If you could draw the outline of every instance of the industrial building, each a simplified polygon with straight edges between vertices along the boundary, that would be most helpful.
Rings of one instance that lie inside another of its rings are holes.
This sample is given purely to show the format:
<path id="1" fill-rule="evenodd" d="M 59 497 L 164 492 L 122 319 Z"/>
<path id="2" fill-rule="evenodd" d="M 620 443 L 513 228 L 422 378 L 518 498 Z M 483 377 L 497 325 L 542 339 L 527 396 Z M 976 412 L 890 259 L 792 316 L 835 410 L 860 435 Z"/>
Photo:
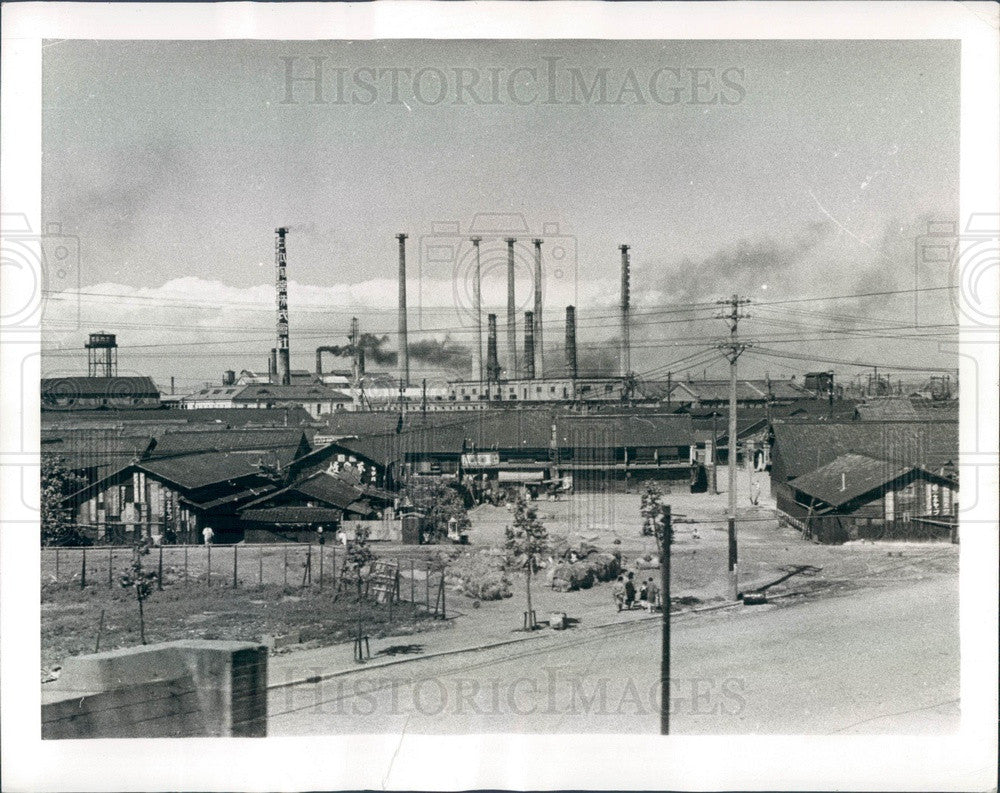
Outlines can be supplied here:
<path id="1" fill-rule="evenodd" d="M 212 432 L 172 432 L 153 440 L 138 458 L 66 498 L 63 503 L 73 510 L 78 526 L 95 541 L 106 543 L 130 543 L 140 536 L 171 542 L 198 543 L 204 527 L 212 527 L 217 542 L 235 542 L 247 539 L 297 539 L 300 532 L 312 533 L 318 525 L 335 523 L 342 519 L 366 519 L 378 517 L 393 504 L 393 496 L 380 488 L 384 483 L 383 473 L 375 463 L 355 453 L 329 444 L 314 449 L 301 429 L 256 429 Z"/>

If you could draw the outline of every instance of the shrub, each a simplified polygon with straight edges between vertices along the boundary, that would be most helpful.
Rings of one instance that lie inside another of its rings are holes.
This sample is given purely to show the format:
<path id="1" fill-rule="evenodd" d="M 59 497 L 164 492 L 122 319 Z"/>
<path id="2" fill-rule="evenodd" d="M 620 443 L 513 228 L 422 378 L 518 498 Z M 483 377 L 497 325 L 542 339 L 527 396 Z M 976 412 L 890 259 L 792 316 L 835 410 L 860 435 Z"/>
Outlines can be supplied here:
<path id="1" fill-rule="evenodd" d="M 477 552 L 467 552 L 452 560 L 446 571 L 446 583 L 467 596 L 479 600 L 498 600 L 512 596 L 511 581 L 503 571 L 503 554 L 496 550 L 482 550 Z"/>

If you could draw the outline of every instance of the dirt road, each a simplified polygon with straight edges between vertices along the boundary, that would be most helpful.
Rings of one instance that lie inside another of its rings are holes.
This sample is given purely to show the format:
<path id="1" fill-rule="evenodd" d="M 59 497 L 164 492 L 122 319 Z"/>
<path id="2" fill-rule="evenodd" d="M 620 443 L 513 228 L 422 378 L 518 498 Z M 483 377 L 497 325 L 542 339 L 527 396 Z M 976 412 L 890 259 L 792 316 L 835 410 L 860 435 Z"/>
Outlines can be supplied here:
<path id="1" fill-rule="evenodd" d="M 959 721 L 958 593 L 955 577 L 933 574 L 923 579 L 798 602 L 691 615 L 677 619 L 673 636 L 672 731 L 678 734 L 722 734 L 939 733 L 957 730 Z M 659 729 L 659 625 L 654 621 L 597 629 L 579 629 L 508 647 L 408 663 L 271 692 L 269 734 L 287 735 L 382 732 L 399 733 L 561 732 L 657 733 Z"/>

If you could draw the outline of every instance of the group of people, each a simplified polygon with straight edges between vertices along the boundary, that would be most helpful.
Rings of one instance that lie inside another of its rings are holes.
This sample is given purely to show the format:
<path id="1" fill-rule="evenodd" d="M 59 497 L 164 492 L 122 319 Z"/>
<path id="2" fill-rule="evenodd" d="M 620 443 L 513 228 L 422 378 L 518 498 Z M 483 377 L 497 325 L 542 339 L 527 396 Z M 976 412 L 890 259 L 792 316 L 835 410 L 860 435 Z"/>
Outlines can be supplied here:
<path id="1" fill-rule="evenodd" d="M 623 610 L 630 610 L 637 606 L 651 612 L 653 610 L 662 606 L 660 588 L 652 576 L 637 582 L 633 571 L 626 574 L 619 575 L 612 589 L 613 597 L 619 612 Z"/>

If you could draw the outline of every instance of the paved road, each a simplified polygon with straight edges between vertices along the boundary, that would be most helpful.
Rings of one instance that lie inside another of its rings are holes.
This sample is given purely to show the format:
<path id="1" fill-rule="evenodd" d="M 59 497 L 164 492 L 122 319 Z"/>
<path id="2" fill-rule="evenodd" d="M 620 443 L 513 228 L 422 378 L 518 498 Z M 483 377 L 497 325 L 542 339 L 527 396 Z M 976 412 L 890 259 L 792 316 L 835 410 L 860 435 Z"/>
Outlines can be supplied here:
<path id="1" fill-rule="evenodd" d="M 790 734 L 868 733 L 914 734 L 952 732 L 959 726 L 958 585 L 954 577 L 936 576 L 924 580 L 811 600 L 688 616 L 677 619 L 673 634 L 672 731 L 679 734 L 785 733 Z M 572 630 L 507 647 L 373 669 L 309 685 L 271 692 L 269 734 L 287 735 L 384 732 L 397 733 L 558 732 L 658 733 L 660 625 L 649 622 L 598 630 Z"/>

